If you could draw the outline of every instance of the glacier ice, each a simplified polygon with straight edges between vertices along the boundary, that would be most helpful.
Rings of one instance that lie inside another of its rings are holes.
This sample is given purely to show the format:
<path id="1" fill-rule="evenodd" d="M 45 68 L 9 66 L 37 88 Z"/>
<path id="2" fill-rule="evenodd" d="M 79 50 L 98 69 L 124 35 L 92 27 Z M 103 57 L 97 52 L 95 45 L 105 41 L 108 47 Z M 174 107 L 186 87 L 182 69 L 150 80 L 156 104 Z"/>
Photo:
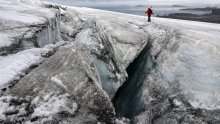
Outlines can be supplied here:
<path id="1" fill-rule="evenodd" d="M 16 80 L 16 83 L 6 91 L 2 92 L 0 99 L 0 122 L 3 123 L 9 122 L 14 123 L 24 122 L 29 123 L 141 123 L 169 124 L 172 123 L 220 123 L 220 98 L 219 94 L 220 68 L 219 69 L 220 55 L 219 49 L 220 31 L 219 24 L 215 24 L 171 19 L 155 18 L 152 23 L 148 23 L 144 17 L 100 10 L 57 5 L 50 3 L 34 2 L 28 1 L 20 2 L 16 0 L 9 1 L 3 0 L 0 9 L 0 21 L 5 22 L 0 27 L 0 54 L 0 71 L 2 75 L 5 74 L 1 79 L 11 76 L 3 83 L 6 84 L 12 80 Z M 21 74 L 33 64 L 39 64 L 39 66 L 26 74 Z M 9 11 L 19 19 L 16 19 L 9 15 L 5 17 L 1 16 L 2 11 Z M 58 42 L 62 39 L 70 42 Z M 54 45 L 47 45 L 53 43 L 57 43 Z M 17 65 L 22 65 L 18 69 Z M 26 19 L 32 17 L 29 21 Z M 10 8 L 14 8 L 13 12 Z"/>

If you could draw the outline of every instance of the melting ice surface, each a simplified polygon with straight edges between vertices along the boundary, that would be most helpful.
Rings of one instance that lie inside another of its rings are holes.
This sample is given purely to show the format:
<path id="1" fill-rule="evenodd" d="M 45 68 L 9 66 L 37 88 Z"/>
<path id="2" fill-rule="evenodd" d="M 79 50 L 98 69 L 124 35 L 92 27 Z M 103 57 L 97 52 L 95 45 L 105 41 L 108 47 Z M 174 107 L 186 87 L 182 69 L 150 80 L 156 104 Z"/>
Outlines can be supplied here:
<path id="1" fill-rule="evenodd" d="M 151 76 L 149 79 L 144 80 L 146 85 L 148 80 L 155 81 L 150 79 L 151 78 L 156 80 L 154 85 L 162 86 L 168 92 L 175 95 L 176 92 L 172 92 L 173 88 L 179 89 L 181 94 L 184 94 L 190 103 L 196 108 L 215 109 L 220 108 L 220 74 L 220 53 L 218 49 L 220 48 L 220 24 L 215 24 L 199 22 L 171 19 L 155 18 L 152 23 L 146 23 L 144 18 L 140 16 L 132 16 L 132 19 L 130 19 L 130 15 L 121 14 L 121 18 L 126 19 L 131 22 L 131 26 L 135 26 L 140 28 L 146 31 L 150 36 L 152 40 L 152 55 L 156 51 L 160 51 L 156 59 L 158 68 L 156 74 Z M 75 9 L 83 15 L 96 15 L 97 19 L 105 19 L 111 17 L 114 19 L 114 13 L 108 12 L 108 15 L 103 11 L 96 10 L 83 8 Z M 140 91 L 144 94 L 141 94 L 140 98 L 143 98 L 147 96 L 145 91 Z M 168 35 L 172 36 L 170 39 L 164 38 Z M 137 75 L 140 77 L 145 75 Z M 142 88 L 144 90 L 147 88 Z"/>
<path id="2" fill-rule="evenodd" d="M 151 46 L 147 46 L 138 57 L 130 66 L 128 69 L 129 78 L 118 94 L 116 96 L 115 107 L 118 114 L 132 119 L 143 111 L 151 106 L 150 101 L 154 100 L 153 90 L 159 88 L 158 97 L 161 94 L 166 93 L 172 96 L 175 96 L 179 94 L 183 94 L 187 101 L 195 108 L 199 108 L 211 110 L 215 110 L 220 109 L 220 53 L 218 50 L 220 47 L 220 25 L 216 24 L 169 19 L 156 18 L 151 26 L 143 28 L 151 35 Z M 172 35 L 169 39 L 163 38 L 163 36 Z M 164 28 L 167 35 L 163 35 L 161 33 Z M 160 51 L 158 55 L 153 53 Z M 171 32 L 165 28 L 172 29 Z M 152 59 L 156 55 L 156 60 Z M 146 114 L 142 116 L 147 116 Z"/>
<path id="3" fill-rule="evenodd" d="M 169 55 L 170 57 L 165 58 L 164 62 L 161 62 L 161 72 L 164 76 L 160 80 L 166 80 L 171 82 L 178 81 L 181 86 L 182 91 L 187 95 L 191 103 L 194 107 L 198 107 L 212 109 L 220 108 L 220 63 L 220 53 L 218 49 L 220 48 L 220 36 L 219 38 L 220 32 L 220 25 L 211 24 L 207 23 L 191 22 L 187 21 L 180 21 L 178 22 L 174 20 L 171 20 L 166 22 L 170 23 L 171 22 L 177 24 L 174 29 L 179 27 L 179 34 L 176 34 L 175 38 L 175 42 L 171 48 Z"/>

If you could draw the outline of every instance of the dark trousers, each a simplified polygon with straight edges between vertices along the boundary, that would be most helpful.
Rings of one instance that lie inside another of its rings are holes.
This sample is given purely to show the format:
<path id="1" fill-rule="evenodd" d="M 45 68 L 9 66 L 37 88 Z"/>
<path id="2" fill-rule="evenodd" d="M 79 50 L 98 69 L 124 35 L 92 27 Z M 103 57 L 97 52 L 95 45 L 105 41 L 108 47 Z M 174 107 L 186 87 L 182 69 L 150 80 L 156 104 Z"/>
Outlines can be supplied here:
<path id="1" fill-rule="evenodd" d="M 148 22 L 151 22 L 151 16 L 148 16 Z"/>

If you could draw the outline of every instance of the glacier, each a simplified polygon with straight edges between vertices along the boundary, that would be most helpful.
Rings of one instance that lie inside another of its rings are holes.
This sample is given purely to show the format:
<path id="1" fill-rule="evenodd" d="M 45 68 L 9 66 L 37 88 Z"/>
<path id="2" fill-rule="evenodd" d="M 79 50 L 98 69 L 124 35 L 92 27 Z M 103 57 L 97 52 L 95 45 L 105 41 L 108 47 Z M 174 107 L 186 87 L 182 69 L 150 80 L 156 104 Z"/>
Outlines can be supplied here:
<path id="1" fill-rule="evenodd" d="M 220 25 L 208 23 L 172 19 L 154 18 L 152 23 L 148 23 L 146 17 L 119 13 L 87 8 L 83 8 L 53 4 L 48 2 L 25 0 L 2 0 L 0 6 L 0 86 L 1 90 L 0 103 L 0 123 L 101 123 L 114 123 L 121 124 L 125 123 L 148 124 L 205 123 L 211 123 L 215 124 L 220 123 L 220 53 L 218 50 L 220 47 Z M 6 12 L 11 14 L 5 15 Z"/>

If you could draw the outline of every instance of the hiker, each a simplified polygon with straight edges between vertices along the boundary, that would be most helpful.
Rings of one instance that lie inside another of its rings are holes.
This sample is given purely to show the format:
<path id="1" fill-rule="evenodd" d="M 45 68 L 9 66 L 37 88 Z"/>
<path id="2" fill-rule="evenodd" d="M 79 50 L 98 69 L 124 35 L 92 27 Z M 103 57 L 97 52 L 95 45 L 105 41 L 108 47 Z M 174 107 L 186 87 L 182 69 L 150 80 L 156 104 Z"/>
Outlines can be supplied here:
<path id="1" fill-rule="evenodd" d="M 151 15 L 153 14 L 154 16 L 153 10 L 152 12 L 152 7 L 150 8 L 148 8 L 145 13 L 147 14 L 148 18 L 148 22 L 151 22 Z"/>

